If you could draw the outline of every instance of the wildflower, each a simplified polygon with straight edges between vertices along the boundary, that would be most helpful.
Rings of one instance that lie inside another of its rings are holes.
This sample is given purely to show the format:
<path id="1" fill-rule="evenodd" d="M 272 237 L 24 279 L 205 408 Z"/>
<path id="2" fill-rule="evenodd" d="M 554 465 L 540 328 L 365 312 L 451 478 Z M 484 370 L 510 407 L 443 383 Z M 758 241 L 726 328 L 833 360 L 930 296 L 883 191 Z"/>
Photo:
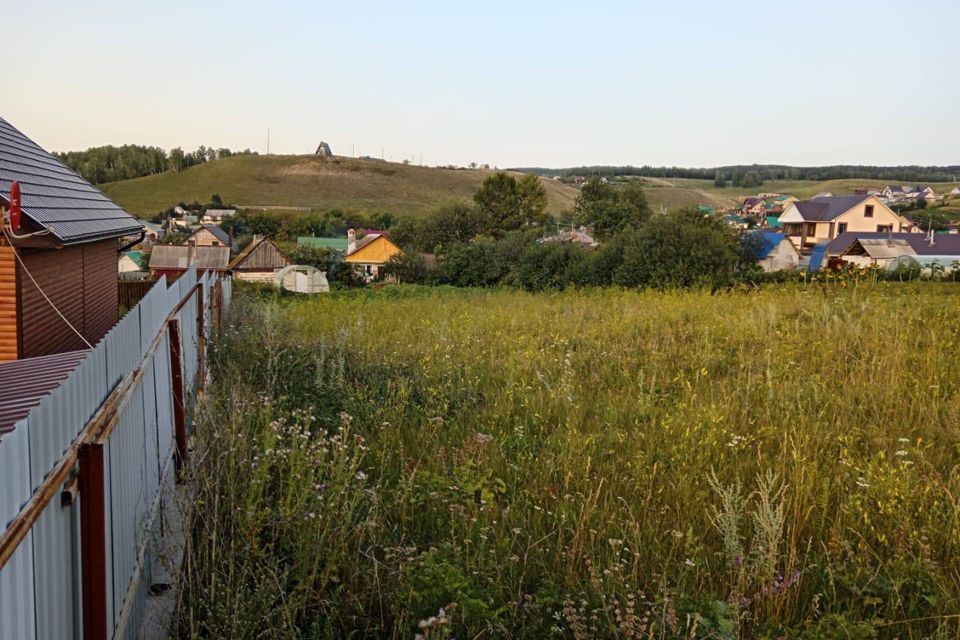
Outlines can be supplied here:
<path id="1" fill-rule="evenodd" d="M 367 477 L 367 475 L 362 471 L 358 471 L 355 476 L 357 480 L 361 481 L 365 481 Z"/>
<path id="2" fill-rule="evenodd" d="M 690 567 L 696 567 L 696 563 L 690 559 L 689 558 L 685 559 L 684 564 Z"/>
<path id="3" fill-rule="evenodd" d="M 909 455 L 909 452 L 905 450 L 899 450 L 895 452 L 895 455 L 899 457 L 904 457 Z"/>

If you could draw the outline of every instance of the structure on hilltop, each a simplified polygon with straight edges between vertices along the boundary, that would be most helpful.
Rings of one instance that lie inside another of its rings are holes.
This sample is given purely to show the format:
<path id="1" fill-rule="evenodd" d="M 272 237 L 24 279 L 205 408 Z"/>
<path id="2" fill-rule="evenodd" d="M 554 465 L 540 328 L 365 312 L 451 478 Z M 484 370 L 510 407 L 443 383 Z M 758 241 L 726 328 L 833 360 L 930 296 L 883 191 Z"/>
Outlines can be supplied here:
<path id="1" fill-rule="evenodd" d="M 322 157 L 333 157 L 331 149 L 328 143 L 321 141 L 318 146 L 315 155 Z"/>

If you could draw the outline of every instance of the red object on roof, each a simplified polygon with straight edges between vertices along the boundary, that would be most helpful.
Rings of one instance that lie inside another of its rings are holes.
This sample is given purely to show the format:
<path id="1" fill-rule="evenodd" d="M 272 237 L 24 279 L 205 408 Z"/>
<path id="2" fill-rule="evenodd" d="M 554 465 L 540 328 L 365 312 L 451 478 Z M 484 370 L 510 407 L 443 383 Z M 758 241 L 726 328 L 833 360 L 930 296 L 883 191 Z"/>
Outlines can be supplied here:
<path id="1" fill-rule="evenodd" d="M 22 208 L 20 187 L 19 182 L 13 181 L 11 185 L 10 194 L 10 224 L 13 231 L 18 233 L 20 226 L 21 214 Z"/>

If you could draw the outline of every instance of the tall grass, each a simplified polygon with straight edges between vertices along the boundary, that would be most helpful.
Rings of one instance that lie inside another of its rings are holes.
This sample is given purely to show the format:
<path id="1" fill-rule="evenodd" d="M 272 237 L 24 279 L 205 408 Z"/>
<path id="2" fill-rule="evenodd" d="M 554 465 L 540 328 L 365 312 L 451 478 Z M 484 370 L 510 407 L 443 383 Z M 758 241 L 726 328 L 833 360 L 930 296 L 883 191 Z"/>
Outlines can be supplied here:
<path id="1" fill-rule="evenodd" d="M 338 294 L 307 300 L 239 295 L 233 324 L 214 352 L 215 383 L 197 418 L 197 507 L 180 611 L 183 636 L 231 637 L 684 638 L 954 638 L 960 631 L 960 410 L 956 367 L 960 333 L 957 287 L 928 282 L 785 287 L 746 293 L 593 291 L 530 295 L 518 292 L 399 288 Z"/>

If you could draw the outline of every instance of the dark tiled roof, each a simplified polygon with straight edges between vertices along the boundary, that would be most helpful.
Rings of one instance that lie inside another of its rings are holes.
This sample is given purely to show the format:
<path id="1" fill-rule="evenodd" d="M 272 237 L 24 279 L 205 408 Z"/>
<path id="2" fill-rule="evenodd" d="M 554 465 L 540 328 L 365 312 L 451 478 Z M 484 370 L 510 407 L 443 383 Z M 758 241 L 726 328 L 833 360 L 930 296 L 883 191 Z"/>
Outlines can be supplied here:
<path id="1" fill-rule="evenodd" d="M 854 195 L 852 196 L 838 196 L 818 197 L 810 200 L 793 203 L 806 221 L 831 221 L 871 196 L 863 195 Z"/>
<path id="2" fill-rule="evenodd" d="M 840 255 L 846 252 L 858 239 L 886 239 L 905 240 L 918 256 L 960 256 L 960 234 L 936 234 L 934 238 L 934 244 L 931 245 L 927 235 L 922 233 L 901 233 L 869 232 L 846 232 L 839 235 L 827 245 L 827 252 L 831 255 Z"/>
<path id="3" fill-rule="evenodd" d="M 0 197 L 8 203 L 11 183 L 16 180 L 21 186 L 23 214 L 37 224 L 50 229 L 53 235 L 63 244 L 73 244 L 137 233 L 142 230 L 142 225 L 93 186 L 53 156 L 41 148 L 0 117 Z"/>
<path id="4" fill-rule="evenodd" d="M 15 423 L 22 419 L 61 383 L 76 368 L 86 355 L 87 350 L 82 350 L 0 363 L 0 436 L 13 430 Z"/>

